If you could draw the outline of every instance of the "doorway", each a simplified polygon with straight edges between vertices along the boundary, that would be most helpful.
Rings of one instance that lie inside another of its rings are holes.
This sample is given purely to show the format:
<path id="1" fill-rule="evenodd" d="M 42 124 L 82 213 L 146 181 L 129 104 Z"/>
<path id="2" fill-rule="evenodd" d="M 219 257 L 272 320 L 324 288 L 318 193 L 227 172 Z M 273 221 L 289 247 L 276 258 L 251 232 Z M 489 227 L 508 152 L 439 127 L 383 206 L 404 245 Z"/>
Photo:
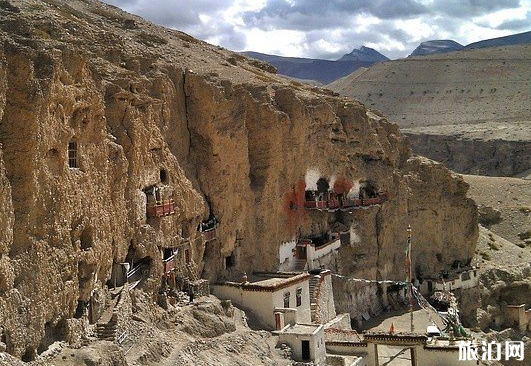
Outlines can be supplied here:
<path id="1" fill-rule="evenodd" d="M 302 340 L 302 344 L 301 342 L 302 348 L 302 360 L 305 361 L 309 361 L 310 359 L 310 345 L 308 340 Z"/>

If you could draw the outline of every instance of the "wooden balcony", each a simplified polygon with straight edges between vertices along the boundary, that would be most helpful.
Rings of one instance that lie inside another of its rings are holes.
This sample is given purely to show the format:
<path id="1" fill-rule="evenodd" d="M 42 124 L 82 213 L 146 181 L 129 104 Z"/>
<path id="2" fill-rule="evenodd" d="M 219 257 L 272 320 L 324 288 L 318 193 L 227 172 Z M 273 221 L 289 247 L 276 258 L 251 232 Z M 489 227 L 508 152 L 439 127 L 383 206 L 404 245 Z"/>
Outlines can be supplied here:
<path id="1" fill-rule="evenodd" d="M 175 214 L 174 204 L 173 200 L 168 200 L 166 201 L 160 202 L 153 204 L 148 204 L 146 208 L 146 213 L 148 218 L 154 218 L 154 217 L 158 218 Z"/>
<path id="2" fill-rule="evenodd" d="M 216 239 L 217 237 L 217 226 L 213 228 L 206 231 L 201 232 L 204 243 L 205 242 L 208 242 Z"/>
<path id="3" fill-rule="evenodd" d="M 307 209 L 328 210 L 349 209 L 359 207 L 366 207 L 381 204 L 389 200 L 389 196 L 387 192 L 382 192 L 376 196 L 367 198 L 359 199 L 352 199 L 340 197 L 330 194 L 328 196 L 325 200 L 306 200 L 303 206 Z"/>

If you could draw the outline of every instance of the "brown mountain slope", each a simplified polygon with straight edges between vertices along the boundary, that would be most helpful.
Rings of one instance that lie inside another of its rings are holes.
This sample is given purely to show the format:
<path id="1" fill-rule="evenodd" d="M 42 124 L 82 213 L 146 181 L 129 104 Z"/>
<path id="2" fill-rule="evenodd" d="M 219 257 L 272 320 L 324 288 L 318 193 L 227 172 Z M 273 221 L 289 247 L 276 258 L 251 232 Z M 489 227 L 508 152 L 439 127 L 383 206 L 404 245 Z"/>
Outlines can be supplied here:
<path id="1" fill-rule="evenodd" d="M 402 127 L 414 127 L 440 125 L 468 124 L 497 121 L 528 121 L 530 116 L 531 86 L 531 76 L 529 69 L 531 62 L 531 45 L 521 45 L 456 52 L 448 54 L 407 58 L 375 65 L 362 73 L 357 73 L 327 85 L 330 89 L 344 95 L 353 97 L 380 110 Z"/>
<path id="2" fill-rule="evenodd" d="M 517 175 L 531 168 L 530 132 L 531 116 L 531 45 L 512 46 L 465 51 L 433 56 L 415 57 L 378 64 L 361 73 L 353 74 L 328 85 L 331 90 L 353 97 L 387 114 L 391 120 L 398 123 L 411 138 L 414 152 L 445 163 L 449 167 L 461 173 L 489 175 Z M 483 135 L 476 132 L 486 131 Z"/>

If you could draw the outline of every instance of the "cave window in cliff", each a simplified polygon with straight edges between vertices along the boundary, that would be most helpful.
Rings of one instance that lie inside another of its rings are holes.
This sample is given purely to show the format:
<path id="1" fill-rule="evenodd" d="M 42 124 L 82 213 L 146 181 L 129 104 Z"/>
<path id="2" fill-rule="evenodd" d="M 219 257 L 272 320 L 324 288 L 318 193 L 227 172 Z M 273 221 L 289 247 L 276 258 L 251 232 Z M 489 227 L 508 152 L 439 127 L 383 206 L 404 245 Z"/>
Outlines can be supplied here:
<path id="1" fill-rule="evenodd" d="M 68 143 L 68 160 L 69 168 L 79 168 L 78 153 L 78 142 L 73 140 Z"/>
<path id="2" fill-rule="evenodd" d="M 25 352 L 21 357 L 22 361 L 26 362 L 30 362 L 35 360 L 36 358 L 36 352 L 34 348 L 28 347 Z"/>
<path id="3" fill-rule="evenodd" d="M 63 318 L 55 326 L 50 322 L 45 323 L 45 333 L 37 349 L 37 353 L 41 354 L 49 348 L 55 342 L 64 340 L 66 337 L 66 332 L 67 326 L 66 322 Z"/>
<path id="4" fill-rule="evenodd" d="M 235 266 L 235 262 L 234 255 L 232 252 L 231 255 L 225 257 L 225 269 L 227 269 L 231 268 Z"/>
<path id="5" fill-rule="evenodd" d="M 164 184 L 167 184 L 169 182 L 168 173 L 166 169 L 160 169 L 159 174 L 160 182 Z"/>
<path id="6" fill-rule="evenodd" d="M 360 198 L 366 199 L 376 197 L 378 194 L 378 190 L 375 184 L 371 180 L 367 180 L 360 183 Z"/>
<path id="7" fill-rule="evenodd" d="M 80 319 L 83 315 L 85 311 L 86 307 L 86 302 L 82 301 L 83 300 L 78 300 L 77 306 L 73 317 L 76 319 Z"/>
<path id="8" fill-rule="evenodd" d="M 90 228 L 85 228 L 81 234 L 80 239 L 81 249 L 84 251 L 89 250 L 93 245 L 93 236 L 92 229 Z"/>
<path id="9" fill-rule="evenodd" d="M 322 194 L 326 193 L 329 191 L 330 185 L 326 178 L 322 177 L 317 181 L 316 185 L 317 187 L 317 191 Z"/>

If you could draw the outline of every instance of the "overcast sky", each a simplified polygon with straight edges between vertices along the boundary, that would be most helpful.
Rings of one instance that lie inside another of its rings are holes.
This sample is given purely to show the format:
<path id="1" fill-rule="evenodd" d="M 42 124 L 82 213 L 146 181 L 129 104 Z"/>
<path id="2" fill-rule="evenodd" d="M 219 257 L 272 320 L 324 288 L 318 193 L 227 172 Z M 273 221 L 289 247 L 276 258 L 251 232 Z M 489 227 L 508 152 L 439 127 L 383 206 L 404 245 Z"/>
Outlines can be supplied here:
<path id="1" fill-rule="evenodd" d="M 464 45 L 480 40 L 531 30 L 531 0 L 103 0 L 159 24 L 180 30 L 211 43 L 236 51 L 249 50 L 285 56 L 336 59 L 362 45 L 374 48 L 390 58 L 406 57 L 422 41 L 436 39 L 452 39 Z"/>

